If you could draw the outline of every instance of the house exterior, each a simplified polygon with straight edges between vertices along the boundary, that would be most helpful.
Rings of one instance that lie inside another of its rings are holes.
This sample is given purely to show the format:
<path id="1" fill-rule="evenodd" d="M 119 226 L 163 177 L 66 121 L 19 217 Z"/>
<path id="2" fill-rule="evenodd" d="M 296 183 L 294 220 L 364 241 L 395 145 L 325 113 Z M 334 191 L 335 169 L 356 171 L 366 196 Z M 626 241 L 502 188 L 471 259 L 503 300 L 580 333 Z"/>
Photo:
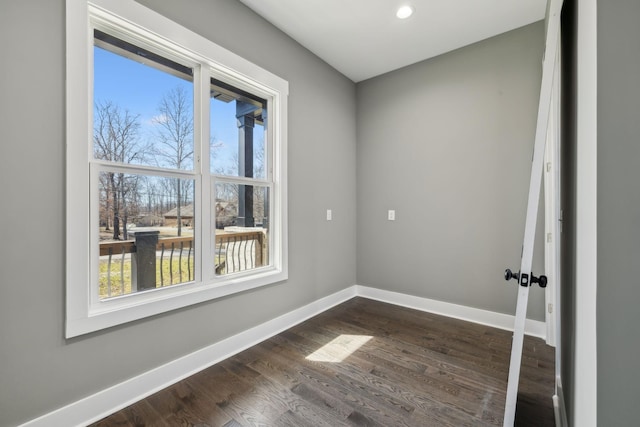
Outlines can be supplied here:
<path id="1" fill-rule="evenodd" d="M 135 218 L 135 225 L 138 227 L 148 227 L 161 226 L 163 223 L 163 218 L 157 215 L 151 214 L 143 214 Z"/>
<path id="2" fill-rule="evenodd" d="M 222 229 L 229 226 L 233 226 L 237 225 L 238 208 L 237 205 L 231 202 L 220 200 L 216 200 L 216 229 Z"/>
<path id="3" fill-rule="evenodd" d="M 35 0 L 28 2 L 3 2 L 0 6 L 0 38 L 4 41 L 0 133 L 5 164 L 0 168 L 2 204 L 22 208 L 3 210 L 2 295 L 0 302 L 0 425 L 18 425 L 42 418 L 30 425 L 44 425 L 54 417 L 90 411 L 89 398 L 120 383 L 144 388 L 143 374 L 289 313 L 297 313 L 312 304 L 329 306 L 365 287 L 502 314 L 513 312 L 515 291 L 501 282 L 501 270 L 517 263 L 524 218 L 523 182 L 527 180 L 539 75 L 539 58 L 529 62 L 528 51 L 541 53 L 543 26 L 535 24 L 362 83 L 352 82 L 237 1 L 213 0 L 184 7 L 182 3 L 138 0 L 144 5 L 287 79 L 291 84 L 289 120 L 289 246 L 292 253 L 289 280 L 257 291 L 251 291 L 69 340 L 64 339 L 65 273 L 79 267 L 65 257 L 65 87 L 65 16 L 68 11 L 63 0 Z M 564 160 L 565 220 L 564 224 L 562 381 L 570 426 L 637 425 L 635 403 L 640 375 L 635 358 L 640 349 L 637 273 L 640 203 L 637 195 L 640 122 L 637 118 L 640 87 L 637 83 L 640 3 L 632 1 L 565 0 L 564 46 L 566 105 Z M 542 321 L 545 309 L 543 297 L 532 290 L 530 320 Z M 398 212 L 395 223 L 386 222 L 386 208 Z M 334 209 L 334 221 L 326 221 L 324 211 Z"/>
<path id="4" fill-rule="evenodd" d="M 192 226 L 194 217 L 193 208 L 193 203 L 188 205 L 182 206 L 180 208 L 180 216 L 182 225 L 187 227 Z M 167 212 L 163 214 L 164 226 L 171 227 L 176 227 L 178 222 L 178 207 L 176 207 Z"/>
<path id="5" fill-rule="evenodd" d="M 236 225 L 236 220 L 238 212 L 236 204 L 226 201 L 218 200 L 216 203 L 216 228 L 222 228 Z M 193 203 L 180 207 L 180 216 L 183 226 L 191 227 L 193 224 L 194 215 L 193 210 Z M 173 227 L 177 226 L 177 220 L 178 208 L 176 207 L 163 214 L 163 225 L 169 227 Z"/>

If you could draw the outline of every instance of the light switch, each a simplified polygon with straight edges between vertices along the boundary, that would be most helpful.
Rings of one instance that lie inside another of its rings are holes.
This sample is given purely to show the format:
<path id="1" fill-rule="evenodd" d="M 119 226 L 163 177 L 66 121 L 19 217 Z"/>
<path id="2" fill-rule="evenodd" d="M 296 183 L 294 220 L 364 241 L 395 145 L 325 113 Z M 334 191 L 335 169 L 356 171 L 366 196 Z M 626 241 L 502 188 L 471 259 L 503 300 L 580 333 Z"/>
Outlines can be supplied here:
<path id="1" fill-rule="evenodd" d="M 388 210 L 388 220 L 391 221 L 395 221 L 395 210 Z"/>
<path id="2" fill-rule="evenodd" d="M 326 212 L 326 219 L 327 221 L 331 221 L 332 219 L 332 210 L 330 209 L 329 208 Z"/>

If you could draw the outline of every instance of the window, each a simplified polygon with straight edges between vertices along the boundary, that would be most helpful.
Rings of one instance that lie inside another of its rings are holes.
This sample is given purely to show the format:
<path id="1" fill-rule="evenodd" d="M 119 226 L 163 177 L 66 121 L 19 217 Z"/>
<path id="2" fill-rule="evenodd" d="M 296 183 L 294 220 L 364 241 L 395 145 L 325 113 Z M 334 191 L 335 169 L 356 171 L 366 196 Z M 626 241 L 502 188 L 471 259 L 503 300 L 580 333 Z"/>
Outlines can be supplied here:
<path id="1" fill-rule="evenodd" d="M 134 2 L 67 0 L 67 317 L 66 334 L 70 337 L 287 279 L 286 182 L 286 128 L 287 82 Z"/>

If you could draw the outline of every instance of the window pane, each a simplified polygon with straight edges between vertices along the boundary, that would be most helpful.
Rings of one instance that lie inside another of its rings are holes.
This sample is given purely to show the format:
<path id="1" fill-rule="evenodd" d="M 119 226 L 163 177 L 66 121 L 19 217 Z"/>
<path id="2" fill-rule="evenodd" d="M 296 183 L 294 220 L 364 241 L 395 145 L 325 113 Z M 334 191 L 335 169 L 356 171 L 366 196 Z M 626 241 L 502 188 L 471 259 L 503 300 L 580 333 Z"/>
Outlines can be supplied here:
<path id="1" fill-rule="evenodd" d="M 266 154 L 265 145 L 265 123 L 267 116 L 267 102 L 260 98 L 216 80 L 212 79 L 210 108 L 211 134 L 210 142 L 211 164 L 211 172 L 219 175 L 250 177 L 265 179 Z"/>
<path id="2" fill-rule="evenodd" d="M 216 191 L 215 213 L 216 217 L 215 244 L 215 265 L 216 275 L 221 275 L 245 271 L 269 265 L 268 247 L 269 227 L 269 194 L 268 187 L 223 183 L 219 183 L 215 185 Z"/>
<path id="3" fill-rule="evenodd" d="M 99 265 L 99 295 L 101 299 L 193 281 L 195 272 L 194 207 L 194 180 L 109 172 L 100 172 L 98 181 L 100 254 Z"/>
<path id="4" fill-rule="evenodd" d="M 123 163 L 193 170 L 193 138 L 194 134 L 193 115 L 193 70 L 182 65 L 99 31 L 95 29 L 94 48 L 94 95 L 93 152 L 96 159 Z"/>

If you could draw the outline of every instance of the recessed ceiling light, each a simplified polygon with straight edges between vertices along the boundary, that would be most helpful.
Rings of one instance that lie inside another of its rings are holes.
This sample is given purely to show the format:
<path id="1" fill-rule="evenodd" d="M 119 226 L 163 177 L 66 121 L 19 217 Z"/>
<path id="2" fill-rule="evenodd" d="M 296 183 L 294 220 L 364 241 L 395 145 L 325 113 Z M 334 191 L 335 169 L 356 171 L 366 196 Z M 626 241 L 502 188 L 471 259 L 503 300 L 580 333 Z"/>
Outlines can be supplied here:
<path id="1" fill-rule="evenodd" d="M 402 6 L 397 10 L 396 14 L 397 18 L 401 19 L 405 19 L 409 17 L 413 14 L 414 10 L 415 9 L 411 6 L 408 5 Z"/>

